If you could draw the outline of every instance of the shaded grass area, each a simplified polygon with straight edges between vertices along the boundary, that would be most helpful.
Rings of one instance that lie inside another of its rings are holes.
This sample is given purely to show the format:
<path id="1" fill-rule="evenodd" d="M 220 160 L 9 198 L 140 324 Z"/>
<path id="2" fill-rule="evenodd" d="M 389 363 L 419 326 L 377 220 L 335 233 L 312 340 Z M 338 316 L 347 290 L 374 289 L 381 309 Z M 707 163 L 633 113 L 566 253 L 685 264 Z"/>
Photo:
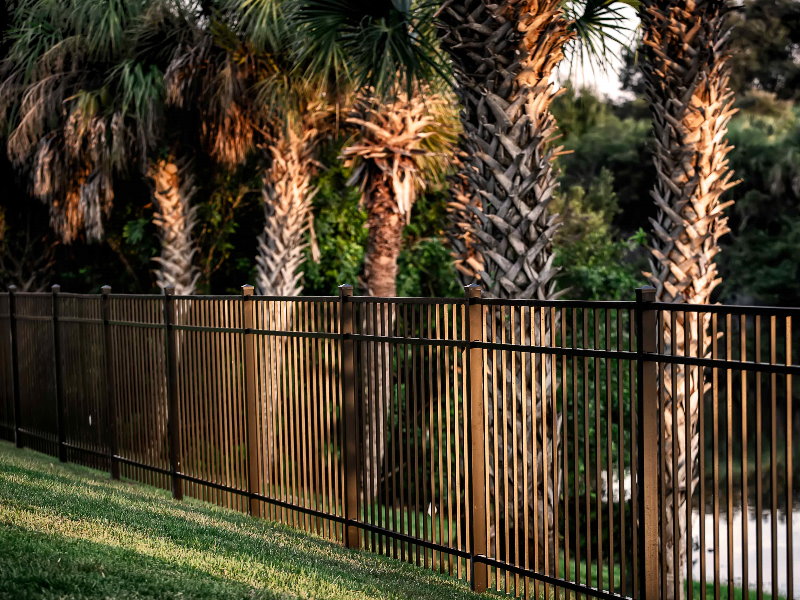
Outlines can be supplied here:
<path id="1" fill-rule="evenodd" d="M 168 492 L 123 481 L 111 481 L 105 474 L 72 464 L 62 465 L 53 458 L 0 442 L 0 598 L 13 600 L 69 598 L 104 599 L 162 598 L 233 599 L 283 598 L 368 599 L 374 598 L 455 599 L 479 598 L 463 582 L 387 558 L 346 549 L 329 541 L 192 499 L 175 503 Z"/>

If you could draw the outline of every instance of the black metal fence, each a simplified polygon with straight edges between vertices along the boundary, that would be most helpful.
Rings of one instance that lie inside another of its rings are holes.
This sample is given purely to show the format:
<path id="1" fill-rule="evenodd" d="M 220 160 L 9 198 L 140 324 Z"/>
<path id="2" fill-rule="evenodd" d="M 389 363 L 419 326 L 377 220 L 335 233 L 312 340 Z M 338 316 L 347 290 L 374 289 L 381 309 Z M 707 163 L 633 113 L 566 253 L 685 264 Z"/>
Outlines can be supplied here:
<path id="1" fill-rule="evenodd" d="M 478 287 L 468 287 L 465 298 L 355 298 L 347 285 L 338 297 L 258 298 L 247 285 L 240 296 L 111 295 L 62 294 L 56 286 L 52 294 L 0 293 L 0 436 L 37 450 L 162 487 L 292 525 L 332 539 L 468 579 L 476 590 L 491 587 L 514 595 L 619 598 L 794 596 L 795 565 L 793 515 L 799 499 L 793 483 L 797 448 L 792 400 L 798 398 L 798 309 L 655 304 L 652 290 L 639 290 L 636 302 L 517 301 L 482 298 Z"/>

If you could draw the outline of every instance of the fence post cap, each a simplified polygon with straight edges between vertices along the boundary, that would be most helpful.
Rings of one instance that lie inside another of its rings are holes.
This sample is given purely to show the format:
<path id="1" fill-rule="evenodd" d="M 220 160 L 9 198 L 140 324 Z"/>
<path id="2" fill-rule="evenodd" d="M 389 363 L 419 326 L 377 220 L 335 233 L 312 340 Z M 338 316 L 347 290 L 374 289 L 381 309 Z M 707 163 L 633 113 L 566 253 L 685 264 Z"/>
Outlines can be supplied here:
<path id="1" fill-rule="evenodd" d="M 353 286 L 350 284 L 343 284 L 339 286 L 339 290 L 340 296 L 352 296 L 353 294 Z"/>
<path id="2" fill-rule="evenodd" d="M 656 295 L 656 289 L 651 286 L 643 286 L 636 289 L 636 302 L 651 302 L 655 301 Z"/>
<path id="3" fill-rule="evenodd" d="M 241 286 L 242 294 L 244 296 L 250 296 L 254 295 L 254 286 L 250 284 L 246 284 Z"/>
<path id="4" fill-rule="evenodd" d="M 163 294 L 166 296 L 171 296 L 175 295 L 175 287 L 173 286 L 166 286 L 163 288 Z"/>
<path id="5" fill-rule="evenodd" d="M 105 285 L 101 287 L 101 294 L 106 295 L 110 294 L 112 289 L 110 285 Z"/>
<path id="6" fill-rule="evenodd" d="M 464 287 L 466 296 L 469 298 L 477 298 L 482 297 L 482 290 L 481 286 L 476 283 L 472 283 Z"/>
<path id="7" fill-rule="evenodd" d="M 51 289 L 52 293 L 56 294 L 60 293 L 61 289 L 61 286 L 58 284 L 53 284 L 51 287 Z"/>
<path id="8" fill-rule="evenodd" d="M 7 286 L 7 288 L 8 292 L 13 294 L 14 293 L 17 291 L 17 286 L 13 284 L 11 284 Z"/>

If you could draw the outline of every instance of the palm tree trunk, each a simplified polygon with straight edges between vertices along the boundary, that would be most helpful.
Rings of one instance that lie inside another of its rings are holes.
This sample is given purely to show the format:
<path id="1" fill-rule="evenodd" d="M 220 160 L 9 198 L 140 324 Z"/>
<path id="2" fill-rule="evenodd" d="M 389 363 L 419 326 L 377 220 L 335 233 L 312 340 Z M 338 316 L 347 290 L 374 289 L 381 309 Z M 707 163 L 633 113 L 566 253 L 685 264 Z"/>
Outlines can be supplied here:
<path id="1" fill-rule="evenodd" d="M 161 255 L 154 260 L 159 264 L 156 274 L 157 285 L 161 288 L 174 287 L 176 295 L 193 295 L 201 272 L 192 262 L 196 251 L 193 235 L 193 230 L 196 224 L 196 208 L 190 204 L 196 190 L 193 184 L 192 168 L 187 164 L 180 164 L 174 159 L 160 159 L 150 164 L 148 174 L 154 183 L 153 195 L 157 210 L 153 219 L 160 232 Z"/>
<path id="2" fill-rule="evenodd" d="M 289 128 L 275 139 L 270 148 L 271 164 L 263 176 L 262 194 L 265 216 L 264 229 L 258 240 L 256 287 L 262 295 L 290 296 L 303 294 L 302 275 L 300 269 L 308 243 L 306 236 L 312 229 L 312 202 L 315 192 L 310 182 L 315 170 L 312 151 L 317 132 L 313 129 L 307 128 L 299 133 Z"/>
<path id="3" fill-rule="evenodd" d="M 364 285 L 367 295 L 379 297 L 396 297 L 397 262 L 402 246 L 402 232 L 407 219 L 397 211 L 397 205 L 390 174 L 381 173 L 370 178 L 364 193 L 368 210 L 367 224 L 368 236 L 364 262 Z M 365 466 L 370 487 L 366 492 L 370 501 L 378 501 L 381 474 L 381 467 L 386 449 L 386 431 L 389 426 L 388 419 L 389 408 L 392 404 L 392 386 L 391 359 L 386 360 L 383 344 L 378 344 L 374 352 L 369 349 L 362 356 L 362 375 L 364 383 L 364 397 L 368 402 L 365 412 L 366 431 L 364 437 L 367 448 Z M 376 330 L 367 312 L 362 322 L 363 333 L 370 335 L 392 335 L 394 322 L 390 314 L 377 316 L 378 325 Z M 366 385 L 371 380 L 373 385 Z"/>
<path id="4" fill-rule="evenodd" d="M 196 222 L 196 207 L 192 207 L 192 199 L 195 193 L 191 164 L 187 161 L 178 161 L 171 157 L 151 162 L 148 168 L 148 175 L 152 181 L 154 203 L 157 209 L 152 220 L 159 230 L 161 253 L 155 260 L 160 267 L 155 271 L 158 288 L 173 287 L 176 296 L 194 295 L 200 271 L 192 262 L 196 251 L 193 233 Z M 167 426 L 166 417 L 155 419 L 151 432 L 151 438 L 164 457 L 167 452 Z M 176 324 L 182 325 L 191 322 L 192 307 L 187 301 L 179 301 L 175 313 Z M 184 344 L 186 331 L 178 331 L 176 338 L 176 360 L 180 374 L 186 355 Z M 167 399 L 167 382 L 165 377 L 158 383 L 160 387 L 156 397 Z"/>
<path id="5" fill-rule="evenodd" d="M 464 160 L 461 172 L 467 185 L 459 192 L 481 207 L 480 228 L 473 232 L 483 265 L 475 274 L 490 295 L 500 297 L 549 299 L 555 297 L 552 241 L 557 228 L 556 218 L 546 212 L 557 184 L 553 161 L 559 150 L 550 143 L 557 130 L 549 105 L 558 93 L 551 79 L 552 72 L 563 58 L 564 46 L 572 37 L 559 0 L 491 3 L 485 0 L 446 0 L 439 14 L 443 46 L 453 60 L 458 92 L 462 106 L 461 118 L 464 132 L 462 143 Z"/>
<path id="6" fill-rule="evenodd" d="M 720 280 L 714 259 L 720 250 L 718 239 L 729 231 L 724 209 L 732 203 L 721 201 L 722 194 L 734 184 L 727 157 L 731 147 L 724 138 L 733 111 L 725 47 L 729 31 L 726 22 L 727 4 L 721 0 L 683 0 L 679 2 L 644 0 L 642 14 L 644 53 L 643 69 L 653 121 L 657 180 L 652 193 L 659 215 L 653 221 L 651 272 L 646 274 L 655 287 L 658 301 L 707 304 Z M 686 568 L 686 530 L 690 507 L 686 504 L 697 482 L 699 451 L 698 410 L 707 386 L 691 368 L 677 373 L 673 383 L 671 370 L 666 369 L 662 383 L 665 467 L 664 480 L 666 502 L 663 547 L 666 570 L 668 598 L 681 598 L 685 592 L 683 572 Z M 674 332 L 670 320 L 665 320 L 665 353 L 708 358 L 711 339 L 707 314 L 698 323 L 698 316 L 677 314 Z M 701 348 L 697 334 L 703 334 L 704 343 Z M 678 443 L 673 446 L 673 432 Z"/>
<path id="7" fill-rule="evenodd" d="M 461 276 L 481 283 L 489 297 L 551 300 L 556 297 L 552 245 L 559 221 L 547 211 L 557 185 L 557 174 L 553 161 L 560 149 L 551 144 L 557 130 L 550 106 L 558 91 L 551 80 L 554 69 L 563 59 L 565 45 L 573 38 L 559 0 L 523 1 L 445 0 L 438 14 L 442 45 L 453 60 L 457 92 L 461 101 L 463 165 L 459 174 L 462 185 L 457 186 L 450 206 L 452 227 L 449 235 Z M 512 478 L 497 487 L 497 478 L 513 469 L 504 469 L 504 461 L 529 464 L 534 457 L 524 456 L 521 443 L 489 461 L 490 489 L 515 488 L 520 499 L 534 494 L 543 499 L 539 515 L 530 518 L 551 519 L 561 489 L 560 450 L 560 427 L 551 427 L 544 438 L 534 431 L 533 422 L 561 423 L 553 394 L 543 393 L 543 386 L 524 390 L 520 380 L 513 400 L 517 414 L 526 414 L 525 436 L 539 436 L 538 448 L 548 448 L 547 461 L 535 459 L 538 490 L 524 489 L 522 478 Z M 541 557 L 544 544 L 552 547 L 557 533 L 551 521 L 546 537 L 531 530 L 529 540 L 520 539 L 521 544 L 539 544 Z M 489 360 L 489 390 L 511 376 Z M 510 423 L 490 424 L 494 435 L 508 430 Z M 535 410 L 523 411 L 524 398 L 535 396 Z M 493 324 L 498 338 L 510 324 L 498 322 Z M 554 323 L 547 323 L 547 330 L 540 332 L 541 339 L 548 340 Z M 496 510 L 503 510 L 504 498 L 494 497 Z M 489 535 L 500 546 L 494 526 Z M 549 372 L 546 388 L 552 387 Z M 547 478 L 546 472 L 559 475 Z M 492 402 L 504 402 L 498 396 Z"/>
<path id="8" fill-rule="evenodd" d="M 364 285 L 367 295 L 381 297 L 396 297 L 397 262 L 402 248 L 402 235 L 406 220 L 396 209 L 397 201 L 393 194 L 391 177 L 387 175 L 372 178 L 369 184 L 369 189 L 365 190 L 365 197 L 369 197 L 367 222 L 368 234 L 364 260 Z"/>

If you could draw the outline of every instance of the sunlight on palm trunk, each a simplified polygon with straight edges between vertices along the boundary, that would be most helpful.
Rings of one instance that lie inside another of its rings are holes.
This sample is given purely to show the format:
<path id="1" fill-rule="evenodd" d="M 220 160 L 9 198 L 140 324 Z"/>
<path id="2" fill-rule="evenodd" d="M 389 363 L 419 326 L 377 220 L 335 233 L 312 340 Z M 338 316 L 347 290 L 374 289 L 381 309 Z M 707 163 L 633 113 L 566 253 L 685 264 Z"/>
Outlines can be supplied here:
<path id="1" fill-rule="evenodd" d="M 314 144 L 317 134 L 315 129 L 307 128 L 300 132 L 289 129 L 283 132 L 270 146 L 271 166 L 264 172 L 262 194 L 265 216 L 264 230 L 258 238 L 256 287 L 262 295 L 290 296 L 302 294 L 302 274 L 300 268 L 309 244 L 306 236 L 312 233 L 312 203 L 315 192 L 310 182 L 315 170 L 313 155 Z"/>
<path id="2" fill-rule="evenodd" d="M 725 46 L 729 30 L 726 24 L 727 4 L 721 0 L 669 2 L 646 0 L 642 13 L 645 55 L 643 67 L 653 119 L 657 179 L 652 195 L 659 212 L 653 223 L 651 272 L 646 274 L 656 288 L 658 301 L 707 304 L 720 279 L 714 259 L 720 250 L 719 238 L 729 231 L 724 210 L 733 202 L 722 202 L 722 194 L 735 184 L 726 158 L 731 147 L 724 138 L 733 112 Z M 670 369 L 664 369 L 662 386 L 664 431 L 664 488 L 666 502 L 663 544 L 668 598 L 682 597 L 686 559 L 688 498 L 698 481 L 699 436 L 698 410 L 708 386 L 692 368 L 673 376 Z M 664 353 L 709 358 L 711 338 L 707 315 L 698 322 L 698 316 L 678 313 L 674 332 L 670 320 L 664 320 Z M 673 458 L 678 464 L 677 472 L 673 468 Z M 673 423 L 673 407 L 678 419 Z"/>
<path id="3" fill-rule="evenodd" d="M 176 295 L 192 295 L 195 291 L 200 272 L 192 263 L 196 251 L 192 234 L 197 219 L 196 208 L 190 204 L 195 191 L 190 165 L 179 165 L 174 159 L 160 159 L 151 163 L 147 172 L 153 183 L 153 195 L 157 210 L 153 220 L 159 231 L 161 246 L 161 255 L 154 259 L 159 265 L 156 274 L 156 281 L 159 288 L 174 287 Z"/>

